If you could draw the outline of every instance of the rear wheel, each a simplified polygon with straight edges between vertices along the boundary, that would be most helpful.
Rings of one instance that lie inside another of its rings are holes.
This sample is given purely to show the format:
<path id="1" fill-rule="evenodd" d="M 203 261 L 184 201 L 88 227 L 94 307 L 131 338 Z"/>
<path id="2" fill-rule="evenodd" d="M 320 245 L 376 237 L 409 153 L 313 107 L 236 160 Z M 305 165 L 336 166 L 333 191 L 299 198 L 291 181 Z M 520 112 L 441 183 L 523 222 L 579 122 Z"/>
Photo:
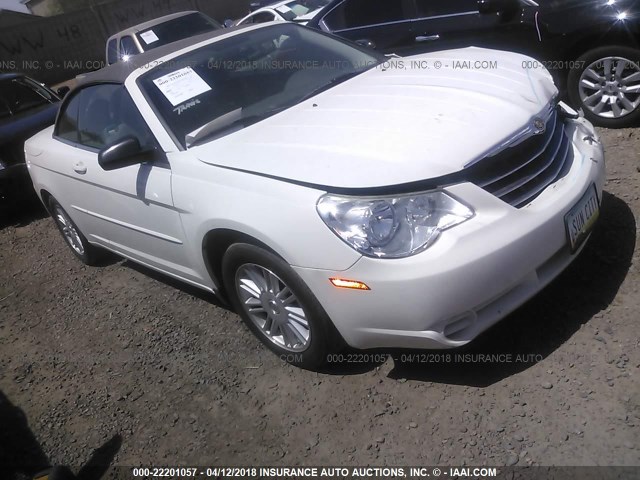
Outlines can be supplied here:
<path id="1" fill-rule="evenodd" d="M 571 70 L 568 79 L 569 94 L 573 103 L 582 108 L 586 117 L 596 125 L 612 128 L 622 128 L 636 125 L 640 120 L 640 51 L 629 47 L 617 46 L 607 46 L 590 50 L 575 62 L 583 67 Z"/>
<path id="2" fill-rule="evenodd" d="M 49 210 L 56 224 L 67 244 L 75 256 L 88 265 L 96 265 L 102 257 L 104 253 L 101 249 L 90 244 L 59 203 L 54 199 L 50 197 L 49 204 Z"/>
<path id="3" fill-rule="evenodd" d="M 223 276 L 225 288 L 235 309 L 249 328 L 267 347 L 280 356 L 284 361 L 303 368 L 314 369 L 324 365 L 328 354 L 341 348 L 342 342 L 326 313 L 310 290 L 288 264 L 274 254 L 256 246 L 245 244 L 236 244 L 229 248 L 223 260 Z"/>

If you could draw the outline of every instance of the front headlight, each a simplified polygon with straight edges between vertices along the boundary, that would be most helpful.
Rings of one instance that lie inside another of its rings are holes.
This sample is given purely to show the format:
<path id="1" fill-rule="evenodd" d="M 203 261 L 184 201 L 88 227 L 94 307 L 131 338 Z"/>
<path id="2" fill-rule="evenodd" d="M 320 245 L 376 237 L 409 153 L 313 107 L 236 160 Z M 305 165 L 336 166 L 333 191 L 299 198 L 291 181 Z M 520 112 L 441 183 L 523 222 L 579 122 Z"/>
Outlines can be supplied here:
<path id="1" fill-rule="evenodd" d="M 327 194 L 319 199 L 317 209 L 324 222 L 344 241 L 356 250 L 366 256 L 382 258 L 395 258 L 408 257 L 426 249 L 436 241 L 442 231 L 457 225 L 473 217 L 473 210 L 442 191 L 435 191 L 427 193 L 390 197 L 368 198 L 357 198 Z"/>

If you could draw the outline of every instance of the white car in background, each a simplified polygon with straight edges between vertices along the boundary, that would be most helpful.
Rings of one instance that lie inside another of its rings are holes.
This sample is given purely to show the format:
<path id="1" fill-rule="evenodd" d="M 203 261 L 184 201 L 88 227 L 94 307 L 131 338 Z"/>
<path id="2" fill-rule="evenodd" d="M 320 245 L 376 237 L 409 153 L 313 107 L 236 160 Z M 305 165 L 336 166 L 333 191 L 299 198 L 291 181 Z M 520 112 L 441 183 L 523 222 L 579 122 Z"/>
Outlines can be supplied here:
<path id="1" fill-rule="evenodd" d="M 203 13 L 198 11 L 183 11 L 157 18 L 131 27 L 121 31 L 109 37 L 106 46 L 106 56 L 107 66 L 122 60 L 126 61 L 135 55 L 188 37 L 223 28 L 220 24 Z"/>
<path id="2" fill-rule="evenodd" d="M 235 25 L 243 25 L 256 24 L 276 21 L 280 22 L 293 21 L 304 25 L 310 20 L 325 6 L 331 1 L 329 0 L 290 0 L 273 4 L 256 10 L 250 14 L 236 22 Z"/>
<path id="3" fill-rule="evenodd" d="M 557 91 L 545 69 L 524 70 L 522 55 L 472 48 L 392 60 L 333 37 L 290 23 L 269 24 L 207 34 L 156 49 L 90 75 L 64 99 L 56 124 L 26 142 L 26 157 L 33 184 L 76 257 L 91 265 L 103 248 L 227 299 L 258 338 L 290 363 L 309 368 L 318 366 L 345 343 L 355 348 L 402 347 L 438 349 L 463 346 L 537 293 L 577 257 L 598 218 L 605 173 L 603 148 L 591 123 L 556 101 Z M 471 65 L 491 58 L 499 67 L 491 70 L 451 68 L 456 63 Z M 423 68 L 440 61 L 441 69 Z"/>

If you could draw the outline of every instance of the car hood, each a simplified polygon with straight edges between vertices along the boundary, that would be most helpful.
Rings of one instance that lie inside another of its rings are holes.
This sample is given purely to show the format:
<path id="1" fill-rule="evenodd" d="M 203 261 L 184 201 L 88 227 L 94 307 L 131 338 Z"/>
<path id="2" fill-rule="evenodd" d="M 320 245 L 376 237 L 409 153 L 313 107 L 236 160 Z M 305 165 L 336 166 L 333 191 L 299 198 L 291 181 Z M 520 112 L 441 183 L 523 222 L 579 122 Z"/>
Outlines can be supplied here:
<path id="1" fill-rule="evenodd" d="M 474 48 L 468 48 L 398 59 L 390 58 L 386 67 L 377 67 L 274 116 L 230 135 L 191 149 L 200 160 L 205 163 L 309 184 L 342 188 L 365 188 L 389 186 L 433 178 L 459 171 L 467 164 L 485 155 L 532 121 L 558 92 L 546 70 L 527 70 L 522 67 L 529 58 L 517 54 Z M 478 62 L 496 61 L 496 68 L 485 68 Z"/>

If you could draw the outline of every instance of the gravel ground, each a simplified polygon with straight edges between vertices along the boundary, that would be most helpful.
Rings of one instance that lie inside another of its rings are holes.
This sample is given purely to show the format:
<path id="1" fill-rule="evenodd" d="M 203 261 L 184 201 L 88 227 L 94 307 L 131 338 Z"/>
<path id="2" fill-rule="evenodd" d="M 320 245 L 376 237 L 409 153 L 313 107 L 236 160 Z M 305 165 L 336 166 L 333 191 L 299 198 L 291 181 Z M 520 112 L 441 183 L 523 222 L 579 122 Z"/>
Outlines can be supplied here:
<path id="1" fill-rule="evenodd" d="M 417 351 L 413 361 L 402 361 L 408 352 L 384 352 L 390 356 L 380 363 L 347 362 L 332 365 L 325 373 L 315 373 L 290 367 L 263 348 L 234 315 L 207 295 L 170 281 L 131 263 L 115 258 L 100 268 L 85 267 L 73 258 L 51 220 L 40 210 L 0 221 L 0 464 L 9 478 L 51 463 L 80 467 L 91 458 L 116 465 L 412 465 L 640 465 L 640 353 L 638 331 L 640 306 L 638 256 L 636 241 L 640 209 L 640 130 L 601 131 L 607 149 L 608 176 L 601 220 L 585 251 L 569 270 L 541 294 L 461 352 L 445 352 L 450 358 Z M 502 361 L 486 358 L 503 354 Z"/>

